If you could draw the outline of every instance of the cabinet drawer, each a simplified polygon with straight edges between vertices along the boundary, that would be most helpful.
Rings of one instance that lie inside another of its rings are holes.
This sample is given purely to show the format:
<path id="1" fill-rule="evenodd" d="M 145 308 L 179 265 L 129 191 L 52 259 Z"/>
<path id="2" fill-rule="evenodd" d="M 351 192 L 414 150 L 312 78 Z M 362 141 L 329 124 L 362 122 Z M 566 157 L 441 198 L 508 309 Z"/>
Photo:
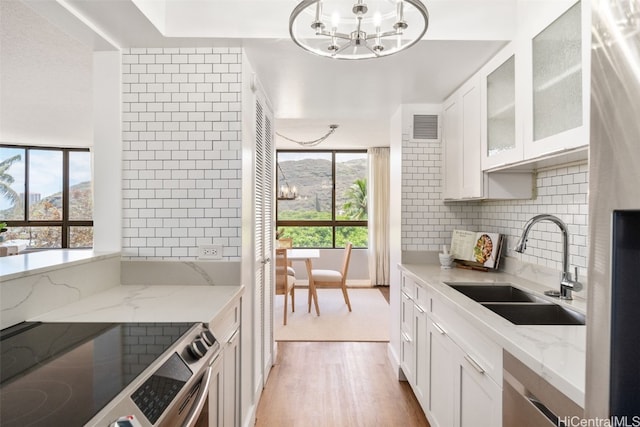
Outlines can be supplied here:
<path id="1" fill-rule="evenodd" d="M 210 326 L 216 338 L 221 344 L 227 341 L 235 332 L 238 328 L 240 324 L 241 315 L 240 302 L 238 301 L 221 313 L 211 322 Z"/>
<path id="2" fill-rule="evenodd" d="M 401 292 L 405 294 L 409 299 L 413 300 L 416 296 L 416 289 L 417 285 L 415 281 L 411 278 L 405 275 L 402 276 Z"/>
<path id="3" fill-rule="evenodd" d="M 435 297 L 432 300 L 432 316 L 436 324 L 465 352 L 469 359 L 476 363 L 478 368 L 482 370 L 498 384 L 502 384 L 502 348 L 479 330 L 469 322 L 456 313 L 455 309 L 439 298 Z"/>

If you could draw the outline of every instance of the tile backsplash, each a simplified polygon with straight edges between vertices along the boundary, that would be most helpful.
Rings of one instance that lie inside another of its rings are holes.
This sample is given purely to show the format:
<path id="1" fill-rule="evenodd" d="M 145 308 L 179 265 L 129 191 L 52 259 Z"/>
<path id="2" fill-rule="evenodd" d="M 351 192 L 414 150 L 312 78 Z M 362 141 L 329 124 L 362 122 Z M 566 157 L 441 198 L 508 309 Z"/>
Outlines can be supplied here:
<path id="1" fill-rule="evenodd" d="M 224 260 L 239 260 L 241 247 L 241 48 L 160 48 L 152 49 L 134 48 L 123 50 L 123 233 L 122 252 L 124 258 L 149 259 L 196 259 L 199 244 L 222 244 Z"/>
<path id="2" fill-rule="evenodd" d="M 581 276 L 585 275 L 587 266 L 588 205 L 587 201 L 588 183 L 588 162 L 572 164 L 538 171 L 535 178 L 536 187 L 534 199 L 528 200 L 475 201 L 469 202 L 443 202 L 442 197 L 442 143 L 416 143 L 408 141 L 408 135 L 403 135 L 402 238 L 402 251 L 439 251 L 443 244 L 450 245 L 451 231 L 457 228 L 481 231 L 499 232 L 506 236 L 503 254 L 528 263 L 540 265 L 556 270 L 562 270 L 562 236 L 557 226 L 549 222 L 535 224 L 529 236 L 526 253 L 520 255 L 512 250 L 527 220 L 538 214 L 544 213 L 556 215 L 567 224 L 569 231 L 570 265 L 580 267 Z"/>

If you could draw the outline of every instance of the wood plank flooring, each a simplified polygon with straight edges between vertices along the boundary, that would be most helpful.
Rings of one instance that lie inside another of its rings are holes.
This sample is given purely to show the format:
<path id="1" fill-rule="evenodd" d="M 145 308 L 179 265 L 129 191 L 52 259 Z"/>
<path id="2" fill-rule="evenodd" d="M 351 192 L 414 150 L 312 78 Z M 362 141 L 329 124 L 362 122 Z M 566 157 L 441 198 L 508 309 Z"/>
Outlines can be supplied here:
<path id="1" fill-rule="evenodd" d="M 269 376 L 258 406 L 255 425 L 261 427 L 417 427 L 429 425 L 408 383 L 398 381 L 387 356 L 387 343 L 349 342 L 279 342 L 276 362 Z"/>

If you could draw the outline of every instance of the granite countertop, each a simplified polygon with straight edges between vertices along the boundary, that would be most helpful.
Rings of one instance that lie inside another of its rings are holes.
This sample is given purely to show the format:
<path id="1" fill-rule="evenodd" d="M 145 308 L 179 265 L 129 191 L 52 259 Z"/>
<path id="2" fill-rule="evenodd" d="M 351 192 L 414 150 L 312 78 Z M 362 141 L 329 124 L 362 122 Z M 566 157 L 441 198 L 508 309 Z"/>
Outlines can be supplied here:
<path id="1" fill-rule="evenodd" d="M 487 336 L 517 358 L 582 407 L 584 406 L 586 353 L 586 326 L 544 325 L 515 325 L 443 283 L 451 281 L 464 282 L 474 281 L 483 282 L 508 282 L 517 287 L 524 289 L 553 302 L 563 305 L 586 314 L 586 301 L 578 298 L 565 302 L 543 296 L 543 292 L 549 288 L 513 275 L 497 272 L 482 272 L 460 269 L 442 269 L 437 265 L 401 264 L 400 269 L 414 279 L 427 285 L 454 308 L 458 314 L 477 325 Z"/>
<path id="2" fill-rule="evenodd" d="M 119 285 L 27 320 L 31 321 L 56 322 L 209 322 L 233 303 L 244 291 L 244 286 L 204 286 L 192 285 L 186 286 L 164 285 L 155 286 L 141 285 Z"/>

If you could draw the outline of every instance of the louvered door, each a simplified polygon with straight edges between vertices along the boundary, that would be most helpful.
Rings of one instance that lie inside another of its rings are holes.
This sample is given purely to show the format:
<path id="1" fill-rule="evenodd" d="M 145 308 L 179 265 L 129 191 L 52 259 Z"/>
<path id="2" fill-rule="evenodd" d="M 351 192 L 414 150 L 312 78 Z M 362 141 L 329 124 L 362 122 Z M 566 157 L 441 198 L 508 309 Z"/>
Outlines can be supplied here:
<path id="1" fill-rule="evenodd" d="M 255 276 L 254 299 L 255 303 L 254 320 L 254 338 L 256 359 L 254 364 L 255 378 L 261 378 L 264 383 L 273 361 L 273 270 L 271 260 L 273 249 L 274 234 L 272 217 L 273 201 L 273 159 L 274 155 L 273 140 L 272 113 L 258 92 L 256 97 L 255 110 L 255 166 L 254 183 L 255 229 L 254 236 Z"/>

